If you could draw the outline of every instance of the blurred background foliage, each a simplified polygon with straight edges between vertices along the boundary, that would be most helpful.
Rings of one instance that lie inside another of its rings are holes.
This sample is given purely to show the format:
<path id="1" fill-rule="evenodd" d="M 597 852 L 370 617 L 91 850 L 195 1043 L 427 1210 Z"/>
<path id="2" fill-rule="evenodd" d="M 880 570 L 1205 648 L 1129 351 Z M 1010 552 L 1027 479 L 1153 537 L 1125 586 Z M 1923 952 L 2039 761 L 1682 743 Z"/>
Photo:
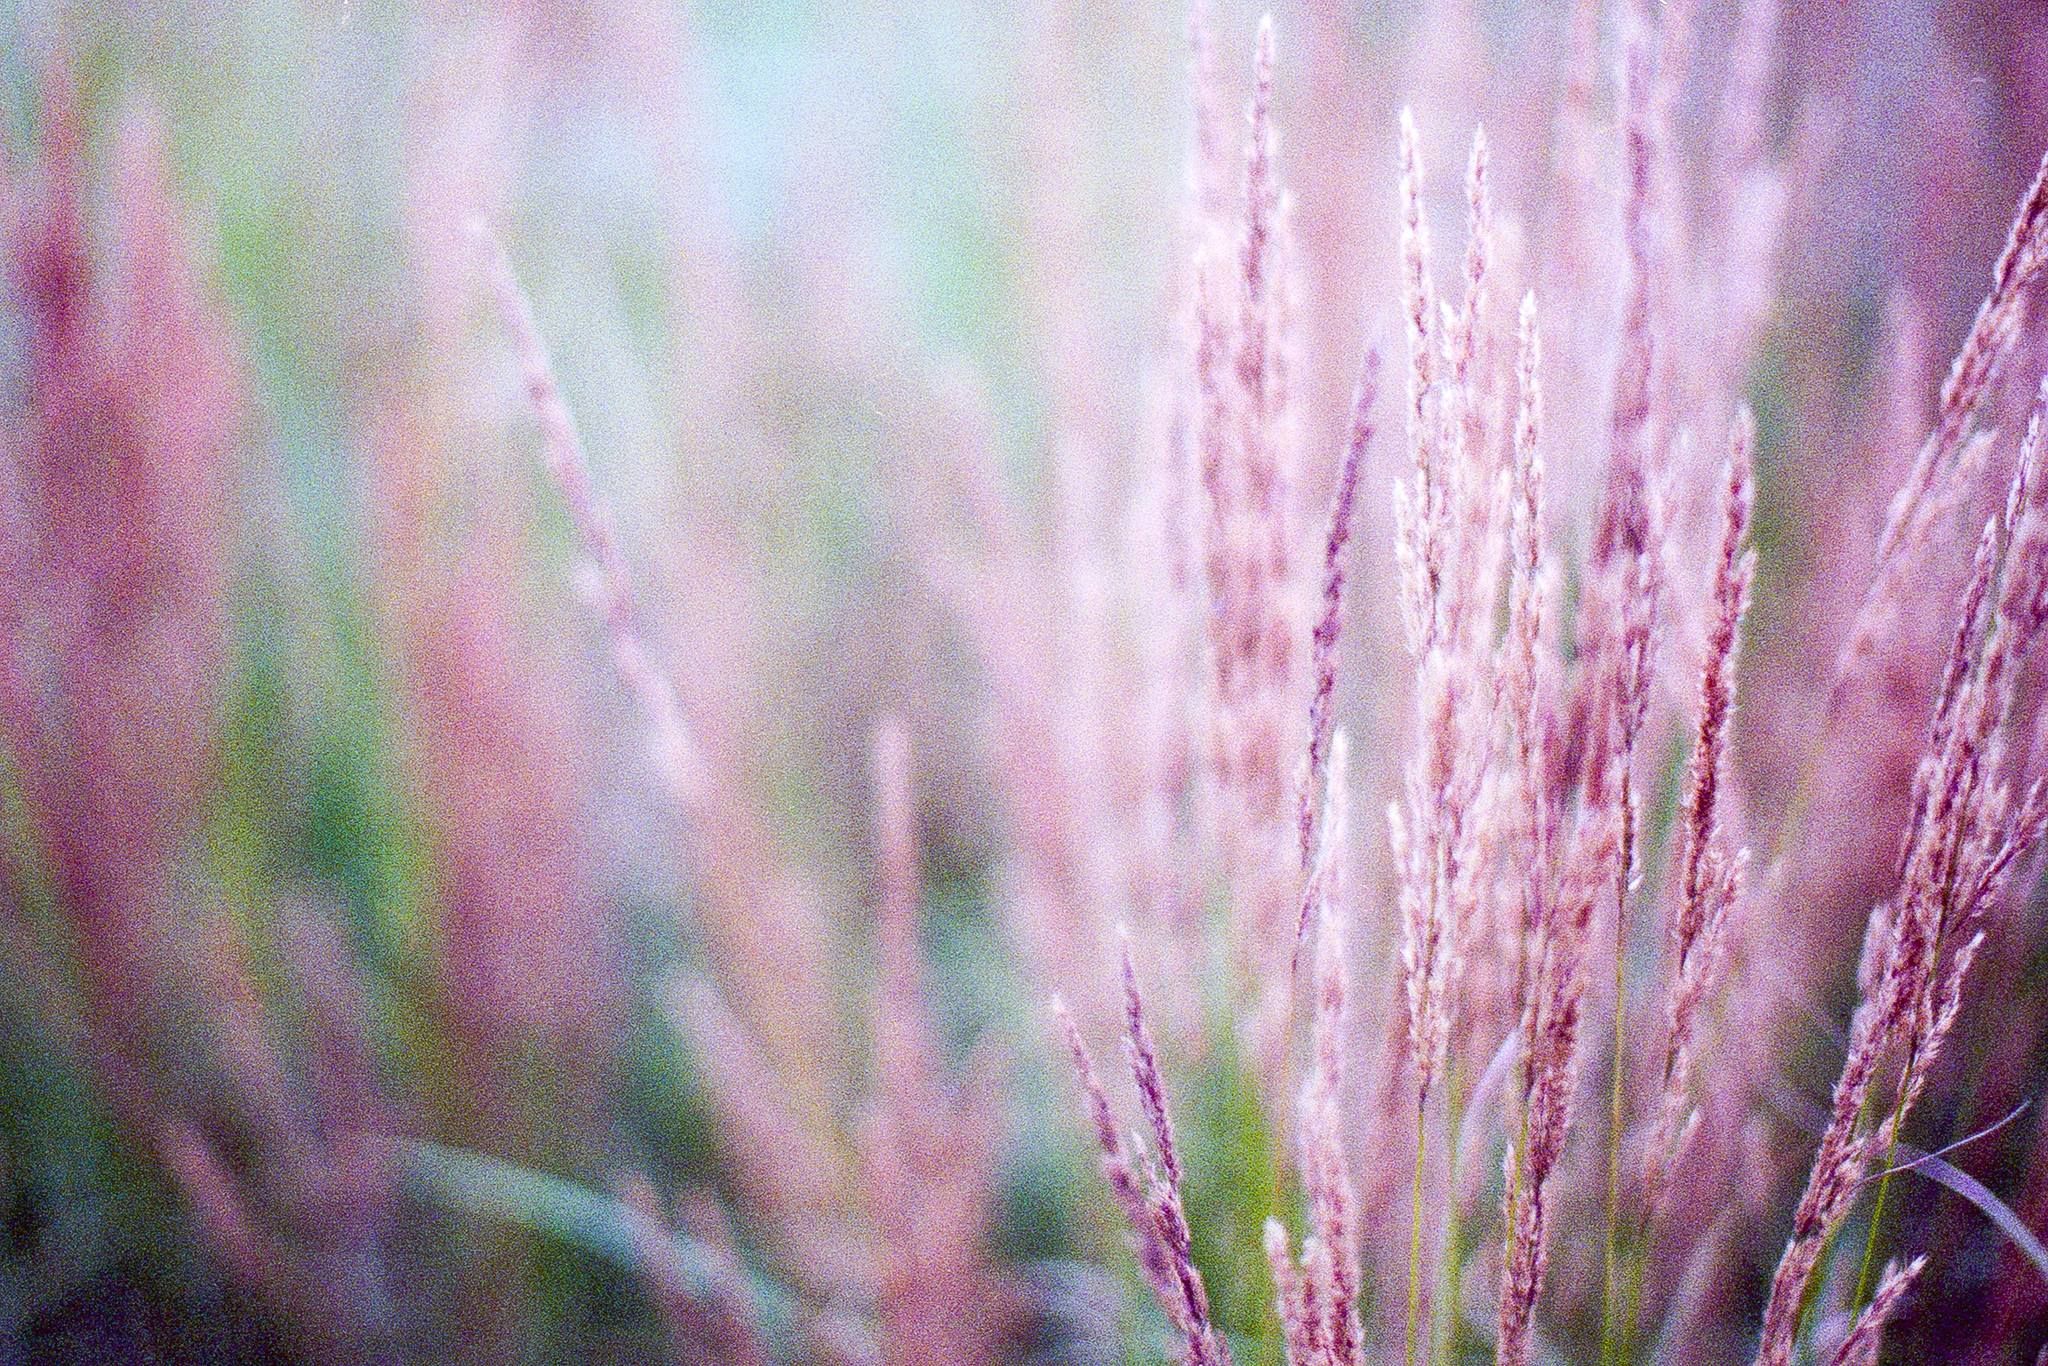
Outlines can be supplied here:
<path id="1" fill-rule="evenodd" d="M 53 70 L 74 81 L 90 180 L 125 118 L 154 109 L 200 271 L 232 323 L 249 407 L 234 459 L 230 668 L 219 689 L 218 781 L 192 849 L 193 877 L 222 900 L 287 1065 L 318 1066 L 302 1034 L 299 972 L 275 922 L 291 907 L 339 927 L 382 1071 L 413 1133 L 462 1140 L 452 1096 L 494 1091 L 535 1131 L 558 1126 L 541 1060 L 482 1077 L 468 1067 L 444 1000 L 445 908 L 430 785 L 411 760 L 394 620 L 423 589 L 376 573 L 390 556 L 367 451 L 392 407 L 416 404 L 466 449 L 444 458 L 446 534 L 479 517 L 511 517 L 521 548 L 509 573 L 532 667 L 556 669 L 573 767 L 575 892 L 604 927 L 618 997 L 604 1006 L 606 1113 L 593 1127 L 517 1155 L 603 1192 L 613 1169 L 645 1165 L 667 1188 L 724 1181 L 697 1063 L 664 1002 L 676 974 L 707 971 L 665 797 L 571 585 L 579 547 L 518 414 L 501 403 L 511 361 L 473 285 L 422 269 L 419 218 L 485 210 L 505 235 L 658 619 L 668 579 L 732 573 L 757 594 L 746 672 L 708 685 L 737 702 L 775 848 L 828 886 L 851 955 L 828 1019 L 800 1022 L 859 1053 L 873 881 L 865 777 L 868 718 L 908 702 L 959 751 L 972 747 L 971 664 L 917 587 L 883 489 L 891 460 L 943 437 L 928 396 L 954 366 L 975 373 L 1020 492 L 1043 480 L 1044 400 L 1020 303 L 1021 246 L 1033 192 L 1026 42 L 1000 15 L 963 6 L 904 11 L 790 4 L 703 10 L 337 3 L 183 7 L 9 6 L 0 19 L 9 179 L 32 174 Z M 231 1286 L 150 1156 L 105 1106 L 73 1029 L 68 942 L 17 787 L 9 785 L 14 904 L 6 966 L 7 1359 L 212 1359 L 290 1349 L 291 1336 Z M 1019 1263 L 1072 1255 L 1081 1138 L 1049 1080 L 1037 1005 L 1015 979 L 989 910 L 991 821 L 970 815 L 971 771 L 925 821 L 925 911 L 938 1030 L 956 1063 L 991 1034 L 1027 1079 L 991 1244 Z M 1128 375 L 1159 345 L 1184 85 L 1183 17 L 1162 12 L 1089 19 L 1087 198 L 1100 319 Z M 653 1341 L 656 1315 L 633 1278 L 554 1228 L 529 1249 L 515 1332 L 478 1359 L 569 1360 Z M 494 1235 L 431 1210 L 420 1265 L 493 1257 Z M 460 573 L 465 552 L 424 527 L 403 551 L 429 572 Z M 9 304 L 9 409 L 31 402 L 19 303 Z M 474 1303 L 450 1291 L 438 1328 L 453 1356 Z M 713 545 L 709 563 L 659 543 L 683 519 Z M 173 1032 L 209 1033 L 204 1007 L 188 1004 Z M 198 1043 L 186 1067 L 232 1070 Z M 674 596 L 686 604 L 723 595 L 716 582 Z"/>

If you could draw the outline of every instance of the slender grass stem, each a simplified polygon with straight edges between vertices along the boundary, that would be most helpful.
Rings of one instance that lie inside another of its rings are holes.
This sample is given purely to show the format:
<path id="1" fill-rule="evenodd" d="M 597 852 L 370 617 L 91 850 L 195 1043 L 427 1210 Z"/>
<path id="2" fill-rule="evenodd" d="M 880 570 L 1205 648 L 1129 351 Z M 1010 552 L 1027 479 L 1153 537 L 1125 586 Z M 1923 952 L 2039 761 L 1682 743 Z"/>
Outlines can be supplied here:
<path id="1" fill-rule="evenodd" d="M 1287 1150 L 1284 1144 L 1263 1144 L 1264 1206 L 1258 1227 L 1262 1229 L 1266 1218 L 1281 1218 L 1286 1208 L 1284 1187 L 1289 1174 Z M 1249 1334 L 1249 1325 L 1256 1321 L 1263 1325 L 1255 1340 L 1257 1363 L 1267 1366 L 1282 1359 L 1284 1351 L 1279 1328 L 1270 1315 L 1260 1316 L 1254 1307 L 1240 1304 L 1240 1322 Z M 1244 1278 L 1258 1286 L 1250 1298 L 1257 1304 L 1270 1305 L 1277 1290 L 1262 1258 L 1251 1258 L 1245 1264 Z M 1239 1085 L 1251 1093 L 1245 1097 L 1250 1106 L 1239 1105 L 1239 1113 L 1271 1114 L 1271 1096 L 1246 1073 L 1239 1071 Z M 1292 1054 L 1282 1052 L 1278 1082 L 1272 1094 L 1286 1095 L 1294 1091 L 1295 1081 L 1287 1067 Z M 1288 1018 L 1292 1018 L 1291 1002 Z"/>
<path id="2" fill-rule="evenodd" d="M 1444 1309 L 1457 1303 L 1454 1287 L 1461 1257 L 1459 1204 L 1457 1194 L 1462 1188 L 1463 1145 L 1461 1141 L 1462 1118 L 1471 1099 L 1464 1074 L 1462 1058 L 1452 1057 L 1446 1062 L 1446 1164 L 1450 1194 L 1444 1220 L 1445 1227 L 1440 1242 L 1435 1245 L 1436 1266 L 1433 1281 L 1435 1294 L 1430 1317 L 1430 1338 L 1432 1355 L 1454 1360 L 1453 1341 L 1457 1317 Z"/>
<path id="3" fill-rule="evenodd" d="M 1619 1295 L 1620 1227 L 1620 1154 L 1623 1105 L 1621 1076 L 1623 1064 L 1620 1000 L 1622 977 L 1620 957 L 1617 952 L 1616 973 L 1617 1005 L 1611 1063 L 1613 1078 L 1610 1089 L 1609 1135 L 1607 1161 L 1605 1280 L 1603 1289 L 1601 1361 L 1604 1366 L 1617 1366 L 1625 1346 L 1616 1313 Z"/>
<path id="4" fill-rule="evenodd" d="M 1875 1255 L 1894 1171 L 1900 1131 L 1909 1097 L 1909 1089 L 1921 1048 L 1921 1040 L 1909 1041 L 1905 1058 L 1900 1071 L 1889 1120 L 1890 1134 L 1854 1296 L 1850 1304 L 1851 1314 L 1859 1313 L 1869 1301 L 1875 1269 Z M 1948 939 L 1945 913 L 1937 922 L 1931 953 L 1933 962 L 1939 963 Z M 1941 895 L 1943 907 L 1953 906 L 1956 896 L 1955 873 L 1952 867 L 1944 878 Z"/>
<path id="5" fill-rule="evenodd" d="M 1415 1366 L 1421 1293 L 1421 1242 L 1423 1234 L 1423 1196 L 1426 1144 L 1425 1116 L 1427 1091 L 1419 1094 L 1417 1110 L 1417 1141 L 1412 1194 L 1413 1216 L 1409 1262 L 1406 1343 L 1404 1358 L 1405 1366 Z"/>
<path id="6" fill-rule="evenodd" d="M 1874 1274 L 1877 1248 L 1880 1240 L 1892 1177 L 1897 1145 L 1897 1135 L 1895 1130 L 1884 1161 L 1885 1173 L 1880 1177 L 1860 1267 L 1857 1286 L 1849 1307 L 1852 1315 L 1858 1314 L 1869 1301 Z"/>
<path id="7" fill-rule="evenodd" d="M 1503 1255 L 1504 1261 L 1512 1258 L 1515 1238 L 1523 1202 L 1527 1198 L 1525 1185 L 1528 1171 L 1530 1130 L 1529 1119 L 1529 1099 L 1531 1088 L 1531 1069 L 1526 1057 L 1522 1065 L 1523 1082 L 1512 1184 L 1506 1193 L 1507 1205 L 1504 1220 Z"/>
<path id="8" fill-rule="evenodd" d="M 1856 1289 L 1849 1306 L 1852 1315 L 1860 1312 L 1869 1301 L 1874 1275 L 1877 1248 L 1888 1203 L 1889 1188 L 1896 1171 L 1896 1157 L 1906 1098 L 1906 1080 L 1910 1075 L 1917 1052 L 1916 1048 L 1910 1052 L 1900 1075 L 1900 1086 L 1892 1104 L 1891 1129 L 1860 1266 Z M 1936 937 L 1936 951 L 1938 955 L 1941 936 Z"/>
<path id="9" fill-rule="evenodd" d="M 1628 930 L 1628 894 L 1633 868 L 1635 836 L 1634 797 L 1629 770 L 1624 766 L 1621 779 L 1621 836 L 1616 891 L 1616 912 L 1613 969 L 1613 1011 L 1607 1165 L 1605 1275 L 1603 1290 L 1600 1360 L 1604 1366 L 1618 1366 L 1624 1346 L 1616 1321 L 1620 1246 L 1620 1164 L 1623 1116 L 1624 1024 L 1626 1017 L 1626 958 Z"/>
<path id="10" fill-rule="evenodd" d="M 1623 1323 L 1626 1336 L 1623 1340 L 1627 1352 L 1633 1357 L 1636 1351 L 1640 1326 L 1641 1293 L 1646 1273 L 1649 1252 L 1648 1241 L 1648 1225 L 1646 1220 L 1639 1228 L 1639 1235 L 1628 1264 Z"/>

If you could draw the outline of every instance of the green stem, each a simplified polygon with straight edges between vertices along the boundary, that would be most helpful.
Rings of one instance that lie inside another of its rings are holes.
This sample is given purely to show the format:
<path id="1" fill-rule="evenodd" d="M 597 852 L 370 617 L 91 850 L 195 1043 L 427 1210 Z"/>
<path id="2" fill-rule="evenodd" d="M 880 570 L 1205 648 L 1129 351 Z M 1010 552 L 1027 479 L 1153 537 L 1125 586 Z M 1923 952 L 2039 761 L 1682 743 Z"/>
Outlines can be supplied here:
<path id="1" fill-rule="evenodd" d="M 1641 1293 L 1646 1271 L 1648 1252 L 1648 1230 L 1645 1224 L 1641 1230 L 1629 1264 L 1624 1317 L 1626 1336 L 1624 1340 L 1628 1351 L 1633 1355 L 1640 1330 L 1640 1317 Z"/>
<path id="2" fill-rule="evenodd" d="M 1905 1058 L 1899 1073 L 1889 1122 L 1891 1131 L 1859 1274 L 1855 1296 L 1850 1305 L 1851 1315 L 1859 1313 L 1868 1302 L 1875 1263 L 1875 1255 L 1894 1171 L 1897 1145 L 1907 1103 L 1908 1091 L 1924 1040 L 1909 1040 Z M 1936 923 L 1929 963 L 1930 974 L 1940 962 L 1947 938 L 1948 912 L 1956 902 L 1955 870 L 1952 866 L 1945 875 L 1941 895 L 1941 914 Z M 1906 914 L 1902 905 L 1896 914 Z"/>
<path id="3" fill-rule="evenodd" d="M 1632 786 L 1625 768 L 1621 788 L 1622 820 L 1619 875 L 1616 887 L 1616 921 L 1613 966 L 1613 1012 L 1607 1176 L 1607 1219 L 1600 1361 L 1606 1366 L 1617 1366 L 1624 1347 L 1616 1323 L 1620 1248 L 1620 1162 L 1623 1113 L 1623 1091 L 1625 996 L 1625 967 L 1628 928 L 1627 893 L 1633 869 L 1634 845 L 1634 812 Z"/>
<path id="4" fill-rule="evenodd" d="M 1447 1211 L 1441 1245 L 1443 1250 L 1433 1278 L 1435 1293 L 1430 1320 L 1431 1358 L 1455 1359 L 1453 1339 L 1457 1315 L 1442 1311 L 1457 1302 L 1454 1286 L 1462 1251 L 1459 1207 L 1454 1194 Z M 1468 1096 L 1463 1060 L 1456 1056 L 1446 1059 L 1445 1121 L 1448 1141 L 1447 1164 L 1450 1190 L 1460 1191 L 1463 1154 L 1460 1137 Z"/>
<path id="5" fill-rule="evenodd" d="M 1894 1176 L 1899 1129 L 1903 1121 L 1904 1084 L 1915 1059 L 1909 1055 L 1898 1094 L 1894 1101 L 1891 1120 L 1892 1131 L 1887 1147 L 1860 1268 L 1856 1291 L 1849 1307 L 1852 1316 L 1859 1313 L 1868 1302 L 1874 1273 L 1876 1253 L 1888 1200 L 1889 1187 Z"/>
<path id="6" fill-rule="evenodd" d="M 1409 1265 L 1406 1346 L 1404 1358 L 1405 1366 L 1415 1366 L 1420 1309 L 1421 1243 L 1423 1232 L 1423 1196 L 1426 1142 L 1425 1116 L 1426 1091 L 1419 1095 L 1417 1113 L 1417 1144 L 1413 1183 L 1413 1218 Z"/>
<path id="7" fill-rule="evenodd" d="M 1606 1366 L 1617 1366 L 1625 1346 L 1616 1321 L 1620 1251 L 1620 1140 L 1622 1117 L 1621 1070 L 1623 1066 L 1620 1012 L 1617 1006 L 1612 1064 L 1613 1072 L 1610 1100 L 1610 1130 L 1607 1172 L 1607 1224 L 1605 1258 L 1605 1283 L 1603 1289 L 1601 1362 Z M 1617 955 L 1616 976 L 1617 1002 L 1621 985 L 1621 966 Z"/>

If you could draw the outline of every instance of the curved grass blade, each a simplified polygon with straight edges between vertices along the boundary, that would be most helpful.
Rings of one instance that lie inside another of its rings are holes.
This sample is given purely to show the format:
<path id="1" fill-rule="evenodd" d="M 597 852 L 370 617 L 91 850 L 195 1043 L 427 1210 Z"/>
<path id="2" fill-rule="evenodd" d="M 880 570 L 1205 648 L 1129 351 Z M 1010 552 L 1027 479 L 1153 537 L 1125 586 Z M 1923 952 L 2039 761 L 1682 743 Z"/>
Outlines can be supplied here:
<path id="1" fill-rule="evenodd" d="M 1990 1127 L 1933 1153 L 1919 1153 L 1901 1140 L 1898 1146 L 1910 1159 L 1885 1172 L 1873 1173 L 1870 1179 L 1898 1172 L 1914 1171 L 1932 1179 L 1975 1206 L 2003 1233 L 2007 1236 L 2048 1284 L 2048 1250 L 2011 1208 L 1974 1177 L 1943 1160 L 1941 1155 L 1985 1136 L 2015 1119 L 2027 1108 L 2028 1101 Z"/>
<path id="2" fill-rule="evenodd" d="M 410 1144 L 409 1165 L 412 1177 L 444 1205 L 550 1235 L 633 1273 L 658 1277 L 665 1288 L 707 1305 L 731 1300 L 736 1290 L 745 1297 L 744 1311 L 778 1360 L 794 1360 L 793 1310 L 787 1295 L 757 1275 L 734 1276 L 721 1259 L 697 1239 L 677 1235 L 622 1201 L 579 1184 L 496 1159 L 427 1142 Z"/>

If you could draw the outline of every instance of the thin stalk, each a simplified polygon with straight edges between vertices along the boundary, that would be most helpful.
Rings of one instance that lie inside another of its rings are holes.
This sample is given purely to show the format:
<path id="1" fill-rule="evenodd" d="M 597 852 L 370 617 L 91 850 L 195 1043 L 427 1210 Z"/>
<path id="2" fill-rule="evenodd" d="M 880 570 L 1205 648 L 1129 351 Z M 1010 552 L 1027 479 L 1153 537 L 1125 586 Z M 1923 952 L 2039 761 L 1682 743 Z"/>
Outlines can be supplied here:
<path id="1" fill-rule="evenodd" d="M 1873 1277 L 1876 1249 L 1888 1200 L 1889 1187 L 1895 1174 L 1896 1156 L 1906 1103 L 1908 1086 L 1920 1049 L 1920 1042 L 1916 1039 L 1910 1045 L 1899 1076 L 1890 1119 L 1891 1131 L 1854 1297 L 1850 1305 L 1851 1314 L 1859 1313 L 1868 1301 Z M 1946 908 L 1953 906 L 1955 895 L 1955 871 L 1952 866 L 1945 874 L 1942 893 L 1944 913 L 1938 921 L 1931 952 L 1933 962 L 1939 965 L 1946 938 L 1947 919 Z"/>
<path id="2" fill-rule="evenodd" d="M 1286 1209 L 1284 1191 L 1288 1153 L 1284 1142 L 1264 1145 L 1265 1200 L 1262 1214 L 1267 1218 L 1281 1218 Z M 1241 1292 L 1236 1298 L 1241 1322 L 1249 1336 L 1251 1322 L 1265 1323 L 1266 1329 L 1256 1338 L 1257 1358 L 1261 1366 L 1268 1366 L 1281 1356 L 1283 1350 L 1278 1324 L 1268 1315 L 1242 1313 L 1244 1296 Z M 1261 1287 L 1252 1299 L 1270 1306 L 1278 1289 L 1271 1281 L 1264 1259 L 1252 1258 L 1249 1276 Z M 1265 1117 L 1273 1112 L 1266 1091 L 1248 1098 L 1254 1102 L 1256 1113 Z M 1280 1095 L 1290 1094 L 1295 1089 L 1291 1073 L 1283 1070 Z M 1255 1085 L 1245 1069 L 1239 1069 L 1239 1085 Z M 1290 1052 L 1283 1062 L 1292 1062 Z"/>
<path id="3" fill-rule="evenodd" d="M 1506 1193 L 1509 1203 L 1505 1219 L 1503 1250 L 1504 1260 L 1512 1256 L 1513 1242 L 1521 1205 L 1525 1197 L 1529 1155 L 1529 1102 L 1531 1089 L 1530 1064 L 1525 1055 L 1523 1066 L 1523 1084 L 1516 1147 L 1516 1161 L 1514 1171 L 1514 1186 Z"/>
<path id="4" fill-rule="evenodd" d="M 1889 1187 L 1896 1172 L 1896 1158 L 1906 1093 L 1905 1080 L 1909 1075 L 1918 1051 L 1917 1045 L 1908 1055 L 1892 1108 L 1891 1131 L 1865 1245 L 1855 1293 L 1849 1307 L 1852 1315 L 1860 1312 L 1870 1298 L 1876 1251 L 1888 1202 Z M 1939 956 L 1941 936 L 1937 934 L 1935 950 L 1936 962 Z"/>
<path id="5" fill-rule="evenodd" d="M 1629 1263 L 1625 1303 L 1626 1344 L 1632 1357 L 1640 1330 L 1641 1292 L 1646 1273 L 1648 1257 L 1648 1231 L 1646 1223 Z"/>
<path id="6" fill-rule="evenodd" d="M 1461 1163 L 1464 1155 L 1460 1138 L 1463 1117 L 1469 1100 L 1460 1058 L 1452 1057 L 1446 1059 L 1446 1102 L 1447 1169 L 1450 1195 L 1441 1242 L 1437 1245 L 1435 1292 L 1431 1315 L 1430 1341 L 1433 1361 L 1438 1355 L 1451 1359 L 1457 1316 L 1446 1308 L 1458 1303 L 1454 1290 L 1460 1233 L 1459 1200 Z"/>
<path id="7" fill-rule="evenodd" d="M 1805 1322 L 1812 1303 L 1820 1288 L 1818 1277 L 1810 1280 L 1802 1294 L 1796 1317 L 1792 1326 L 1793 1338 L 1796 1344 L 1801 1327 Z M 1821 1244 L 1822 1250 L 1819 1261 L 1824 1263 L 1837 1238 L 1841 1236 L 1843 1229 L 1839 1225 L 1824 1234 Z M 1867 1093 L 1858 1112 L 1857 1123 L 1860 1129 L 1871 1111 L 1871 1098 Z M 1859 1287 L 1859 1300 L 1862 1293 Z"/>
<path id="8" fill-rule="evenodd" d="M 1611 1064 L 1614 1076 L 1610 1089 L 1610 1129 L 1607 1172 L 1607 1229 L 1605 1255 L 1605 1281 L 1603 1289 L 1601 1362 L 1606 1366 L 1618 1366 L 1623 1345 L 1616 1321 L 1620 1251 L 1620 1230 L 1618 1213 L 1620 1196 L 1620 1130 L 1622 1119 L 1621 1067 L 1623 1062 L 1619 1012 L 1617 1008 Z M 1616 973 L 1617 992 L 1621 986 L 1622 970 L 1617 956 Z"/>
<path id="9" fill-rule="evenodd" d="M 1622 829 L 1616 891 L 1616 919 L 1613 972 L 1614 1003 L 1613 1008 L 1607 1178 L 1605 1281 L 1603 1286 L 1601 1360 L 1604 1366 L 1617 1366 L 1624 1348 L 1615 1322 L 1618 1294 L 1620 1223 L 1620 1167 L 1623 1112 L 1624 1021 L 1625 1017 L 1627 914 L 1628 889 L 1633 868 L 1635 824 L 1631 769 L 1624 765 L 1621 776 Z"/>
<path id="10" fill-rule="evenodd" d="M 1413 1183 L 1413 1217 L 1409 1263 L 1406 1343 L 1404 1358 L 1405 1366 L 1415 1366 L 1420 1305 L 1421 1243 L 1423 1232 L 1423 1196 L 1426 1142 L 1425 1116 L 1427 1091 L 1419 1094 L 1417 1112 L 1417 1144 Z"/>
<path id="11" fill-rule="evenodd" d="M 1880 1239 L 1892 1176 L 1898 1140 L 1896 1128 L 1887 1149 L 1884 1165 L 1886 1169 L 1879 1182 L 1860 1268 L 1857 1286 L 1849 1307 L 1852 1316 L 1859 1314 L 1868 1301 L 1872 1283 L 1876 1249 Z"/>
<path id="12" fill-rule="evenodd" d="M 1625 1343 L 1629 1354 L 1633 1356 L 1641 1331 L 1640 1313 L 1642 1288 L 1650 1255 L 1651 1233 L 1655 1209 L 1646 1204 L 1638 1213 L 1634 1226 L 1634 1239 L 1627 1271 L 1627 1284 L 1624 1302 Z M 1670 1161 L 1672 1148 L 1668 1148 L 1659 1154 L 1660 1161 Z M 1670 1062 L 1667 1058 L 1667 1085 Z"/>

